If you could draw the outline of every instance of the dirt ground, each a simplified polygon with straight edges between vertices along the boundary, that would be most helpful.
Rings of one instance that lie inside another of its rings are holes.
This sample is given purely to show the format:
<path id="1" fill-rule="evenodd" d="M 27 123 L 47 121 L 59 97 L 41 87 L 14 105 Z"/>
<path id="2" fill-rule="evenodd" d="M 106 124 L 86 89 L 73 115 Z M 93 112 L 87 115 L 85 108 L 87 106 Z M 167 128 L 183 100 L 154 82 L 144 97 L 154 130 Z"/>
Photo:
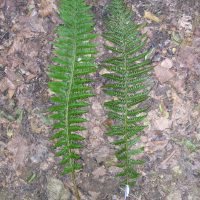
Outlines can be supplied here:
<path id="1" fill-rule="evenodd" d="M 128 7 L 132 7 L 134 14 L 134 21 L 147 26 L 141 29 L 140 34 L 147 32 L 148 40 L 145 49 L 151 48 L 151 56 L 155 56 L 152 65 L 157 65 L 152 72 L 151 81 L 155 81 L 148 100 L 142 102 L 142 106 L 151 105 L 147 112 L 148 116 L 143 123 L 149 127 L 142 132 L 141 141 L 135 146 L 139 147 L 144 146 L 146 151 L 134 158 L 147 161 L 142 166 L 136 166 L 136 171 L 141 174 L 136 184 L 130 190 L 130 199 L 137 200 L 200 200 L 200 78 L 200 2 L 196 0 L 127 0 Z M 49 99 L 53 94 L 48 88 L 47 82 L 51 80 L 44 71 L 48 70 L 47 64 L 51 64 L 54 55 L 52 42 L 54 42 L 56 26 L 63 23 L 56 10 L 58 6 L 58 0 L 0 0 L 0 136 L 0 200 L 75 200 L 74 192 L 70 174 L 61 176 L 64 166 L 56 165 L 61 161 L 61 157 L 53 157 L 59 151 L 53 148 L 55 141 L 48 140 L 55 132 L 51 130 L 53 121 L 49 118 L 50 114 L 48 110 L 53 104 Z M 82 125 L 88 129 L 79 133 L 86 138 L 82 143 L 85 147 L 78 152 L 81 158 L 78 162 L 84 167 L 76 173 L 76 177 L 79 191 L 82 200 L 124 200 L 124 188 L 119 184 L 120 178 L 113 178 L 119 170 L 115 165 L 119 162 L 113 154 L 116 148 L 109 144 L 115 139 L 105 135 L 109 124 L 117 124 L 115 120 L 108 118 L 108 112 L 102 103 L 112 99 L 103 92 L 101 86 L 110 81 L 100 76 L 106 72 L 99 65 L 99 71 L 89 75 L 95 82 L 90 84 L 96 96 L 86 99 L 92 106 L 85 108 L 89 111 L 82 116 L 89 121 Z M 99 64 L 113 53 L 107 50 L 103 46 L 106 42 L 101 35 L 105 30 L 103 18 L 110 15 L 105 7 L 110 4 L 109 0 L 86 0 L 86 4 L 94 6 L 88 11 L 95 15 L 96 24 L 95 32 L 99 34 L 92 42 L 101 44 L 96 48 L 100 52 L 95 62 Z"/>

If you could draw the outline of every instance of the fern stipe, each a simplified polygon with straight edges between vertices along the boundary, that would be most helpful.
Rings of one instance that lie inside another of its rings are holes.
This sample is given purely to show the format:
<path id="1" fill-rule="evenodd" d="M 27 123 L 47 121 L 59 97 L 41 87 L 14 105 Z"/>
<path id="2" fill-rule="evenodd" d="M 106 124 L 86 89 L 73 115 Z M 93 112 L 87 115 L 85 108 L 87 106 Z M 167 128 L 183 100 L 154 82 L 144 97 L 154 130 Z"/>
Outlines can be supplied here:
<path id="1" fill-rule="evenodd" d="M 138 123 L 142 121 L 147 115 L 139 115 L 148 109 L 148 107 L 140 108 L 136 108 L 134 106 L 148 98 L 148 94 L 151 89 L 147 90 L 145 89 L 153 83 L 142 83 L 150 77 L 146 73 L 153 69 L 156 66 L 148 67 L 147 66 L 153 59 L 146 60 L 139 63 L 137 61 L 144 58 L 149 53 L 149 49 L 144 53 L 137 55 L 133 55 L 144 47 L 147 41 L 147 38 L 143 40 L 146 34 L 138 37 L 137 24 L 133 24 L 131 20 L 133 14 L 131 8 L 127 8 L 127 4 L 125 4 L 123 0 L 111 0 L 111 8 L 107 8 L 113 16 L 105 19 L 104 21 L 106 25 L 107 33 L 103 33 L 103 37 L 115 46 L 111 46 L 103 45 L 109 50 L 111 50 L 116 56 L 104 61 L 102 66 L 111 73 L 102 75 L 104 77 L 112 80 L 113 84 L 108 84 L 103 86 L 105 93 L 110 96 L 115 96 L 117 99 L 104 103 L 105 107 L 110 110 L 109 117 L 122 121 L 120 126 L 110 126 L 111 131 L 107 135 L 121 137 L 116 141 L 110 144 L 118 146 L 117 150 L 115 154 L 122 163 L 116 166 L 123 170 L 114 177 L 125 177 L 125 181 L 119 182 L 123 185 L 126 185 L 125 196 L 125 200 L 129 195 L 129 187 L 134 185 L 139 175 L 133 168 L 134 165 L 142 165 L 145 161 L 136 160 L 132 159 L 132 155 L 137 155 L 144 151 L 144 147 L 133 150 L 133 146 L 137 143 L 141 136 L 142 135 L 135 135 L 140 131 L 144 130 L 147 126 L 140 126 Z M 142 92 L 137 92 L 142 90 Z"/>
<path id="2" fill-rule="evenodd" d="M 59 165 L 66 164 L 66 165 L 62 174 L 66 174 L 71 172 L 75 191 L 76 199 L 80 199 L 75 179 L 75 170 L 82 169 L 81 165 L 76 164 L 75 160 L 79 159 L 81 157 L 75 153 L 74 149 L 78 149 L 84 147 L 77 142 L 85 138 L 73 132 L 84 130 L 86 129 L 75 124 L 88 121 L 87 120 L 77 116 L 87 112 L 81 107 L 90 106 L 81 100 L 95 95 L 85 91 L 93 89 L 85 85 L 93 80 L 81 76 L 94 72 L 99 69 L 96 68 L 96 64 L 91 62 L 97 57 L 91 57 L 91 54 L 95 54 L 99 52 L 92 48 L 99 46 L 90 42 L 89 41 L 98 35 L 89 33 L 94 30 L 94 23 L 89 22 L 94 18 L 93 15 L 85 13 L 92 7 L 86 5 L 83 0 L 61 0 L 62 4 L 59 4 L 62 10 L 58 10 L 65 25 L 61 26 L 56 26 L 58 30 L 54 31 L 61 37 L 55 38 L 58 42 L 52 44 L 60 50 L 54 50 L 59 57 L 51 57 L 58 65 L 47 65 L 54 72 L 45 72 L 52 78 L 57 79 L 60 81 L 49 82 L 49 89 L 57 95 L 49 99 L 54 102 L 59 104 L 49 109 L 50 112 L 57 112 L 50 117 L 53 119 L 60 121 L 53 125 L 53 129 L 59 129 L 58 133 L 57 133 L 49 139 L 57 139 L 57 141 L 53 148 L 60 147 L 59 151 L 55 156 L 63 156 L 63 158 Z"/>

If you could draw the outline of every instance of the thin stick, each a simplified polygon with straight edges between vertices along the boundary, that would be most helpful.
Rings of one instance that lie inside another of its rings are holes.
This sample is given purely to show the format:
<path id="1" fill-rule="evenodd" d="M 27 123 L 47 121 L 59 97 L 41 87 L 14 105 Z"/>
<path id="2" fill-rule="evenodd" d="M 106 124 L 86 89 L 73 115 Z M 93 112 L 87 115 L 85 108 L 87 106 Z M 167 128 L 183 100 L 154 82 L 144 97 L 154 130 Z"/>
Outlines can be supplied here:
<path id="1" fill-rule="evenodd" d="M 161 164 L 160 165 L 167 163 L 170 159 L 176 152 L 176 150 L 174 150 Z"/>

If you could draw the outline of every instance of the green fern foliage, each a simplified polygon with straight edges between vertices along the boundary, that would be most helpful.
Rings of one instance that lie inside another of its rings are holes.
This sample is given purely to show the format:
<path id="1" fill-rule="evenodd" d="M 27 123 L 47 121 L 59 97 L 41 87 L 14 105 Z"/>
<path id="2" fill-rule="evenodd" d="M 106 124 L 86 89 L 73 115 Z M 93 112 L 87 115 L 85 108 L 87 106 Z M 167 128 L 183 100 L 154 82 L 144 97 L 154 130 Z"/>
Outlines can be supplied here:
<path id="1" fill-rule="evenodd" d="M 66 25 L 62 26 L 57 26 L 58 30 L 54 31 L 61 37 L 55 38 L 58 42 L 52 44 L 60 50 L 54 50 L 59 57 L 51 57 L 58 65 L 47 65 L 54 72 L 45 72 L 52 78 L 57 79 L 59 81 L 49 82 L 49 89 L 57 95 L 55 97 L 51 97 L 51 101 L 59 104 L 49 109 L 49 111 L 56 113 L 51 116 L 51 118 L 60 121 L 53 125 L 53 129 L 59 129 L 58 133 L 51 137 L 51 139 L 57 139 L 57 141 L 53 148 L 59 147 L 60 149 L 56 156 L 60 156 L 63 155 L 63 159 L 58 165 L 67 164 L 62 174 L 70 173 L 71 171 L 77 199 L 79 198 L 75 182 L 74 170 L 78 170 L 83 166 L 76 164 L 75 160 L 80 159 L 79 155 L 75 154 L 74 149 L 82 148 L 83 146 L 78 143 L 85 138 L 73 132 L 85 130 L 86 129 L 75 124 L 85 122 L 88 121 L 78 116 L 86 112 L 86 111 L 80 108 L 90 105 L 81 100 L 95 95 L 87 91 L 93 89 L 85 85 L 93 80 L 81 76 L 94 72 L 97 70 L 96 64 L 91 62 L 97 57 L 91 57 L 91 54 L 95 54 L 99 52 L 93 49 L 93 48 L 99 45 L 88 42 L 98 35 L 89 33 L 94 30 L 94 23 L 89 22 L 94 18 L 91 14 L 87 14 L 86 11 L 92 7 L 87 7 L 83 0 L 61 0 L 62 4 L 59 4 L 62 10 L 59 10 L 61 18 Z"/>
<path id="2" fill-rule="evenodd" d="M 108 95 L 117 97 L 117 100 L 109 101 L 104 104 L 106 108 L 110 110 L 109 117 L 119 120 L 122 124 L 119 126 L 110 126 L 111 130 L 107 135 L 112 136 L 122 136 L 117 141 L 110 143 L 119 147 L 115 154 L 120 161 L 123 161 L 117 166 L 123 170 L 115 176 L 118 177 L 125 177 L 125 180 L 120 184 L 131 186 L 136 183 L 135 179 L 137 179 L 139 175 L 133 168 L 134 165 L 139 165 L 144 163 L 144 161 L 135 160 L 131 158 L 132 155 L 136 155 L 142 152 L 145 149 L 142 147 L 132 151 L 132 147 L 137 143 L 141 136 L 136 134 L 146 128 L 146 126 L 139 126 L 139 123 L 147 116 L 140 114 L 148 109 L 148 107 L 134 109 L 133 106 L 134 106 L 148 98 L 148 94 L 151 89 L 147 90 L 147 87 L 153 83 L 143 83 L 150 77 L 146 73 L 153 69 L 154 66 L 148 68 L 147 66 L 153 59 L 146 60 L 140 63 L 136 62 L 143 58 L 149 53 L 148 49 L 145 53 L 134 55 L 143 48 L 148 38 L 142 40 L 146 34 L 138 37 L 137 25 L 131 21 L 133 14 L 130 7 L 127 10 L 127 5 L 121 0 L 111 0 L 111 8 L 107 8 L 113 16 L 113 17 L 106 18 L 105 22 L 108 32 L 103 34 L 103 37 L 114 44 L 114 47 L 103 45 L 108 49 L 115 53 L 115 56 L 105 61 L 103 67 L 111 73 L 102 75 L 104 77 L 112 80 L 113 83 L 102 86 L 105 88 L 104 92 Z"/>

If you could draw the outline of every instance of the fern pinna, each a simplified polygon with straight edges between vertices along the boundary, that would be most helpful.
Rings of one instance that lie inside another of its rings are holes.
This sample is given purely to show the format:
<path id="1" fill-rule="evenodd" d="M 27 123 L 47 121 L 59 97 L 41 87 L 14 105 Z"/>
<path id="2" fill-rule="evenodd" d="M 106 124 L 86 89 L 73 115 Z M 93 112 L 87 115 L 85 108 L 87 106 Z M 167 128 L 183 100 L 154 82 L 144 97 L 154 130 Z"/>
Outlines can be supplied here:
<path id="1" fill-rule="evenodd" d="M 88 121 L 87 120 L 76 116 L 87 112 L 84 110 L 78 108 L 88 106 L 89 104 L 79 100 L 95 95 L 85 91 L 93 89 L 85 85 L 85 83 L 91 82 L 91 79 L 80 77 L 89 73 L 97 71 L 96 64 L 91 62 L 97 57 L 91 57 L 91 54 L 95 54 L 99 52 L 93 49 L 91 49 L 99 45 L 88 42 L 90 40 L 96 37 L 98 34 L 89 34 L 94 28 L 94 23 L 89 22 L 93 19 L 93 15 L 85 13 L 85 12 L 92 7 L 87 7 L 83 0 L 60 0 L 64 4 L 59 4 L 63 10 L 58 10 L 63 21 L 67 25 L 63 26 L 57 26 L 58 30 L 54 31 L 61 37 L 56 39 L 59 43 L 53 43 L 59 50 L 54 50 L 59 57 L 52 57 L 53 60 L 59 64 L 57 65 L 48 65 L 49 68 L 55 72 L 45 72 L 52 78 L 57 79 L 60 81 L 49 82 L 49 89 L 58 95 L 54 97 L 51 97 L 51 101 L 60 104 L 49 109 L 52 112 L 58 112 L 50 117 L 60 121 L 53 126 L 53 129 L 59 129 L 59 132 L 50 138 L 53 139 L 58 138 L 58 141 L 53 148 L 60 147 L 60 151 L 55 155 L 58 156 L 64 155 L 63 159 L 59 164 L 59 165 L 67 163 L 62 174 L 65 174 L 71 172 L 75 190 L 76 198 L 79 199 L 78 191 L 76 187 L 74 170 L 79 170 L 82 166 L 75 164 L 75 160 L 80 158 L 80 156 L 76 154 L 73 149 L 82 148 L 83 146 L 74 141 L 84 140 L 83 137 L 74 133 L 76 131 L 86 130 L 82 127 L 74 124 Z"/>
<path id="2" fill-rule="evenodd" d="M 101 65 L 111 73 L 107 74 L 104 74 L 103 77 L 113 80 L 115 82 L 102 86 L 105 88 L 104 92 L 108 95 L 117 97 L 117 100 L 109 101 L 104 104 L 107 109 L 112 110 L 109 113 L 109 117 L 116 119 L 122 122 L 122 124 L 118 126 L 110 126 L 111 130 L 107 135 L 111 136 L 114 135 L 122 138 L 110 144 L 121 146 L 115 153 L 118 159 L 123 162 L 117 167 L 122 168 L 122 172 L 118 173 L 115 177 L 126 176 L 125 180 L 120 184 L 126 185 L 126 190 L 125 199 L 129 194 L 129 186 L 134 185 L 136 181 L 132 181 L 131 179 L 138 178 L 139 174 L 132 168 L 135 165 L 145 163 L 142 161 L 131 159 L 131 155 L 136 155 L 144 151 L 143 147 L 135 150 L 131 149 L 138 141 L 142 135 L 135 136 L 138 132 L 143 130 L 147 126 L 140 126 L 136 124 L 140 122 L 147 116 L 145 115 L 137 115 L 149 109 L 147 107 L 134 109 L 134 106 L 148 98 L 147 96 L 151 89 L 141 92 L 137 92 L 147 87 L 152 83 L 142 83 L 148 79 L 150 75 L 143 75 L 151 70 L 155 66 L 149 67 L 144 67 L 152 61 L 152 59 L 146 60 L 140 63 L 136 62 L 148 55 L 149 50 L 136 56 L 133 55 L 143 48 L 147 40 L 147 38 L 142 41 L 146 34 L 136 37 L 138 34 L 137 25 L 130 21 L 133 15 L 131 8 L 127 9 L 127 5 L 121 0 L 111 0 L 111 8 L 107 8 L 113 16 L 108 18 L 104 21 L 106 25 L 107 33 L 103 33 L 103 37 L 114 44 L 114 47 L 104 45 L 107 49 L 116 53 L 116 56 L 104 61 L 105 65 Z"/>

